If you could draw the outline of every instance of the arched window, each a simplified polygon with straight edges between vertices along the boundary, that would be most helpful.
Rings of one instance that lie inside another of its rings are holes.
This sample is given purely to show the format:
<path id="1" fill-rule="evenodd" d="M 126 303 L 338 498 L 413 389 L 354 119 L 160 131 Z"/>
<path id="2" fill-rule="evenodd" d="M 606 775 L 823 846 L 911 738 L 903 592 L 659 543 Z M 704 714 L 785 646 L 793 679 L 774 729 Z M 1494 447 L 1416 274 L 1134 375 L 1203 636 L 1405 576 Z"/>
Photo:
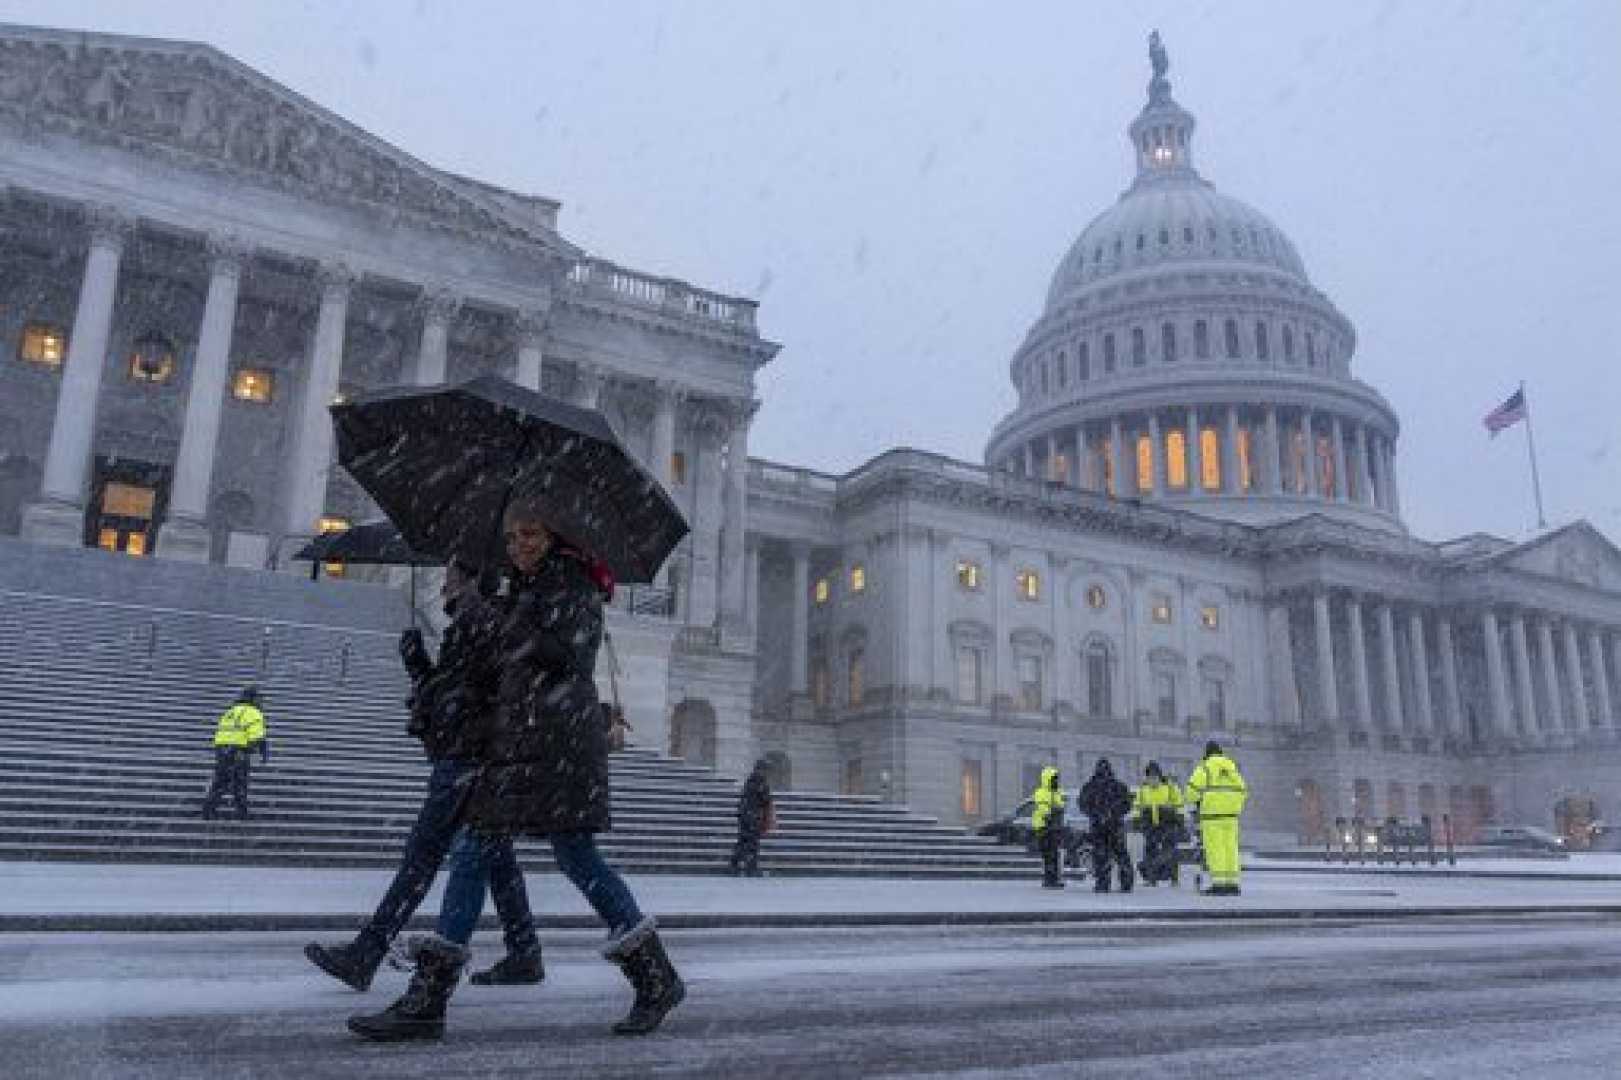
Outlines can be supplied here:
<path id="1" fill-rule="evenodd" d="M 1240 355 L 1240 339 L 1236 319 L 1227 319 L 1224 324 L 1225 352 L 1228 359 L 1237 359 Z"/>
<path id="2" fill-rule="evenodd" d="M 1177 360 L 1177 352 L 1176 329 L 1173 323 L 1167 322 L 1162 325 L 1162 356 L 1164 361 L 1171 362 Z"/>
<path id="3" fill-rule="evenodd" d="M 1196 359 L 1209 359 L 1209 341 L 1208 326 L 1205 320 L 1196 320 L 1194 327 L 1194 345 Z"/>
<path id="4" fill-rule="evenodd" d="M 1116 346 L 1115 335 L 1111 332 L 1104 335 L 1104 374 L 1112 374 L 1116 369 Z"/>
<path id="5" fill-rule="evenodd" d="M 1168 486 L 1173 489 L 1186 489 L 1188 485 L 1187 454 L 1186 438 L 1181 428 L 1174 428 L 1165 434 L 1165 450 Z"/>
<path id="6" fill-rule="evenodd" d="M 1057 384 L 1060 389 L 1064 389 L 1067 385 L 1067 360 L 1065 352 L 1059 351 L 1057 358 Z"/>
<path id="7" fill-rule="evenodd" d="M 1153 487 L 1154 455 L 1153 440 L 1146 434 L 1140 434 L 1137 440 L 1136 456 L 1137 460 L 1137 491 L 1142 492 L 1151 492 Z"/>
<path id="8" fill-rule="evenodd" d="M 1255 327 L 1255 348 L 1257 358 L 1263 361 L 1269 359 L 1269 342 L 1266 324 L 1262 321 L 1257 321 Z"/>
<path id="9" fill-rule="evenodd" d="M 1142 327 L 1133 327 L 1132 332 L 1132 362 L 1134 366 L 1143 366 L 1146 362 L 1146 338 Z"/>
<path id="10" fill-rule="evenodd" d="M 1200 432 L 1200 461 L 1201 483 L 1205 491 L 1221 491 L 1222 484 L 1220 438 L 1216 428 L 1207 425 Z"/>
<path id="11" fill-rule="evenodd" d="M 1040 388 L 1043 395 L 1049 393 L 1049 374 L 1047 364 L 1043 362 L 1040 368 Z"/>
<path id="12" fill-rule="evenodd" d="M 1306 350 L 1308 366 L 1315 366 L 1317 357 L 1316 348 L 1315 336 L 1313 332 L 1309 330 L 1306 333 Z"/>
<path id="13" fill-rule="evenodd" d="M 1097 720 L 1112 717 L 1112 675 L 1108 645 L 1101 641 L 1094 641 L 1085 650 L 1085 668 L 1087 680 L 1086 695 L 1088 716 Z"/>
<path id="14" fill-rule="evenodd" d="M 1282 339 L 1285 363 L 1295 363 L 1294 337 L 1292 327 L 1286 323 L 1282 331 Z"/>
<path id="15" fill-rule="evenodd" d="M 1089 342 L 1083 341 L 1078 345 L 1077 362 L 1077 380 L 1083 382 L 1088 381 L 1090 377 L 1090 367 Z"/>

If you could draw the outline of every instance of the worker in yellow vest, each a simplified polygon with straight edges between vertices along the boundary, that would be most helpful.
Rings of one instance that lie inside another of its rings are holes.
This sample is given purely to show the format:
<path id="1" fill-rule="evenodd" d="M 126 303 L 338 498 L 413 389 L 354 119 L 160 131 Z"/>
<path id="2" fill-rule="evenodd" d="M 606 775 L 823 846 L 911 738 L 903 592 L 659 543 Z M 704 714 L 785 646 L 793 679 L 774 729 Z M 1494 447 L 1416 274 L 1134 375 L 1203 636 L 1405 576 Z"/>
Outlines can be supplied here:
<path id="1" fill-rule="evenodd" d="M 1051 765 L 1042 769 L 1038 784 L 1031 797 L 1034 803 L 1031 822 L 1043 860 L 1043 887 L 1059 889 L 1066 887 L 1062 876 L 1062 838 L 1067 797 L 1059 785 L 1059 770 Z"/>
<path id="2" fill-rule="evenodd" d="M 1177 839 L 1183 828 L 1183 797 L 1178 785 L 1166 778 L 1158 762 L 1149 761 L 1142 784 L 1136 789 L 1133 807 L 1138 828 L 1143 832 L 1145 840 L 1145 854 L 1139 870 L 1142 881 L 1151 886 L 1165 880 L 1177 885 L 1179 875 L 1176 854 Z"/>
<path id="3" fill-rule="evenodd" d="M 236 702 L 222 714 L 217 723 L 214 744 L 216 755 L 214 776 L 202 808 L 202 817 L 212 820 L 218 801 L 229 790 L 239 818 L 249 817 L 248 792 L 251 770 L 251 754 L 257 750 L 262 763 L 268 763 L 269 751 L 265 717 L 259 705 L 260 695 L 257 687 L 250 684 L 241 691 Z"/>
<path id="4" fill-rule="evenodd" d="M 1247 786 L 1234 761 L 1223 752 L 1219 744 L 1213 741 L 1206 744 L 1204 758 L 1191 775 L 1186 786 L 1186 804 L 1198 812 L 1200 833 L 1211 881 L 1208 893 L 1212 895 L 1240 895 L 1239 817 L 1247 800 Z"/>

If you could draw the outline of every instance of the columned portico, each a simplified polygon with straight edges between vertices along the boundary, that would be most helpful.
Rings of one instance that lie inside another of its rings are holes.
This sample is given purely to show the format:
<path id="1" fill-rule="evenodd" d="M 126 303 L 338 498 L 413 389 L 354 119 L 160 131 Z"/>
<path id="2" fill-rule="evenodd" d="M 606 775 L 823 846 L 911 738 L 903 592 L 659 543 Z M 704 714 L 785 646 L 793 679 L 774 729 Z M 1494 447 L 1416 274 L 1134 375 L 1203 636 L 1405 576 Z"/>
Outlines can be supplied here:
<path id="1" fill-rule="evenodd" d="M 418 352 L 413 374 L 413 382 L 419 386 L 437 385 L 446 381 L 448 369 L 448 345 L 450 324 L 460 306 L 460 301 L 448 288 L 439 287 L 424 293 L 418 304 L 423 319 Z"/>
<path id="2" fill-rule="evenodd" d="M 294 436 L 293 450 L 286 474 L 287 485 L 282 525 L 283 537 L 278 565 L 287 565 L 292 551 L 314 533 L 324 509 L 332 457 L 333 431 L 328 409 L 339 389 L 349 302 L 356 275 L 342 264 L 326 264 L 316 275 L 320 290 L 319 312 L 306 363 L 305 380 Z"/>
<path id="3" fill-rule="evenodd" d="M 89 247 L 55 409 L 42 480 L 40 501 L 24 509 L 21 532 L 24 539 L 64 546 L 77 546 L 83 542 L 85 499 L 99 393 L 106 361 L 121 258 L 134 222 L 112 207 L 95 207 L 89 213 Z"/>
<path id="4" fill-rule="evenodd" d="M 211 265 L 209 282 L 188 395 L 183 434 L 175 466 L 168 516 L 160 526 L 155 550 L 158 556 L 206 563 L 210 556 L 210 536 L 207 521 L 209 497 L 223 409 L 241 275 L 246 252 L 240 242 L 230 238 L 210 238 Z"/>

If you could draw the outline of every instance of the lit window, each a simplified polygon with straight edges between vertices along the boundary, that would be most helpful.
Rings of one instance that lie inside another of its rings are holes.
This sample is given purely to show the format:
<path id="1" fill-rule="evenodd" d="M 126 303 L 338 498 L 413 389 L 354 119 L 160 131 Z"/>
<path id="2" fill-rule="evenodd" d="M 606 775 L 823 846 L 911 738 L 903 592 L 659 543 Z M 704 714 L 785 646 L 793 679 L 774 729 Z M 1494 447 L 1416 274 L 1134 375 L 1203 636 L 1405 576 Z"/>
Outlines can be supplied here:
<path id="1" fill-rule="evenodd" d="M 864 565 L 856 564 L 849 570 L 849 586 L 851 593 L 858 594 L 865 591 L 867 581 Z"/>
<path id="2" fill-rule="evenodd" d="M 99 530 L 97 546 L 104 551 L 117 552 L 118 548 L 119 536 L 117 528 L 104 527 Z"/>
<path id="3" fill-rule="evenodd" d="M 671 454 L 669 466 L 669 473 L 672 483 L 676 485 L 684 485 L 686 481 L 686 460 L 683 452 L 676 451 Z"/>
<path id="4" fill-rule="evenodd" d="M 1093 584 L 1087 588 L 1085 595 L 1088 606 L 1095 610 L 1103 610 L 1107 603 L 1107 593 L 1101 585 Z"/>
<path id="5" fill-rule="evenodd" d="M 1017 592 L 1020 598 L 1029 601 L 1040 600 L 1040 576 L 1035 570 L 1026 568 L 1019 571 L 1016 576 L 1016 584 Z"/>
<path id="6" fill-rule="evenodd" d="M 1184 433 L 1178 429 L 1172 429 L 1166 436 L 1167 483 L 1172 489 L 1185 489 L 1188 485 L 1188 478 L 1186 454 L 1187 447 Z"/>
<path id="7" fill-rule="evenodd" d="M 1252 436 L 1250 428 L 1239 428 L 1237 449 L 1239 474 L 1241 479 L 1243 490 L 1250 491 L 1256 486 L 1254 468 L 1252 457 Z"/>
<path id="8" fill-rule="evenodd" d="M 116 482 L 108 482 L 104 488 L 101 513 L 106 516 L 151 520 L 155 509 L 156 491 L 151 488 Z"/>
<path id="9" fill-rule="evenodd" d="M 29 323 L 24 327 L 19 344 L 19 357 L 22 361 L 60 368 L 65 359 L 67 347 L 67 336 L 59 326 L 43 323 Z"/>
<path id="10" fill-rule="evenodd" d="M 233 380 L 232 393 L 235 400 L 263 404 L 271 402 L 274 380 L 270 373 L 261 369 L 242 368 L 236 372 Z"/>
<path id="11" fill-rule="evenodd" d="M 1200 433 L 1200 469 L 1202 486 L 1207 491 L 1219 491 L 1222 485 L 1220 443 L 1218 433 L 1214 427 L 1204 427 Z"/>
<path id="12" fill-rule="evenodd" d="M 1050 464 L 1050 474 L 1049 479 L 1056 481 L 1067 481 L 1069 468 L 1067 454 L 1054 454 Z"/>
<path id="13" fill-rule="evenodd" d="M 828 579 L 824 577 L 817 580 L 814 586 L 814 601 L 818 604 L 824 604 L 830 599 L 830 583 Z"/>
<path id="14" fill-rule="evenodd" d="M 969 590 L 979 590 L 982 583 L 982 567 L 976 562 L 964 559 L 958 561 L 956 565 L 957 580 L 960 587 Z"/>
<path id="15" fill-rule="evenodd" d="M 129 358 L 129 375 L 135 381 L 153 383 L 165 383 L 173 376 L 176 362 L 174 346 L 163 335 L 153 333 L 144 335 L 137 340 Z"/>
<path id="16" fill-rule="evenodd" d="M 1149 492 L 1153 490 L 1154 451 L 1153 442 L 1147 434 L 1137 436 L 1137 488 L 1139 492 Z"/>
<path id="17" fill-rule="evenodd" d="M 1172 608 L 1170 598 L 1162 594 L 1156 594 L 1153 598 L 1151 608 L 1151 618 L 1155 623 L 1168 624 L 1172 622 Z"/>
<path id="18" fill-rule="evenodd" d="M 147 537 L 145 532 L 131 532 L 126 539 L 124 552 L 129 555 L 139 557 L 145 555 L 147 550 Z"/>
<path id="19" fill-rule="evenodd" d="M 1206 629 L 1214 631 L 1219 629 L 1220 623 L 1220 608 L 1215 605 L 1204 605 L 1201 609 L 1200 621 L 1202 626 Z"/>
<path id="20" fill-rule="evenodd" d="M 347 531 L 351 526 L 349 519 L 339 516 L 324 516 L 319 519 L 317 526 L 317 533 L 323 535 Z"/>
<path id="21" fill-rule="evenodd" d="M 963 816 L 969 818 L 978 818 L 982 812 L 983 775 L 981 762 L 976 759 L 963 759 L 961 763 L 961 796 L 960 803 Z"/>

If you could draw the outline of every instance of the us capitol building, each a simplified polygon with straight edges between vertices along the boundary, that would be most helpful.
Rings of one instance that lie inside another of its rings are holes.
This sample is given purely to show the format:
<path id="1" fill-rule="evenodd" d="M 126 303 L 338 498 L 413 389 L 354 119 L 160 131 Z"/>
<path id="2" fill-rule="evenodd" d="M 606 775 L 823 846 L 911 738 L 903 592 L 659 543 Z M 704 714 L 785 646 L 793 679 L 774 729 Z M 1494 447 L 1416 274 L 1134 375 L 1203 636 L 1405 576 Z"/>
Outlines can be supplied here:
<path id="1" fill-rule="evenodd" d="M 438 383 L 490 372 L 600 410 L 680 502 L 694 530 L 655 586 L 623 590 L 611 615 L 639 740 L 736 772 L 763 754 L 791 786 L 873 794 L 969 824 L 1014 807 L 1049 763 L 1076 785 L 1102 755 L 1131 777 L 1151 758 L 1184 777 L 1209 737 L 1227 744 L 1253 784 L 1247 827 L 1259 836 L 1316 840 L 1335 816 L 1450 815 L 1466 830 L 1489 819 L 1566 826 L 1621 813 L 1621 552 L 1583 521 L 1519 544 L 1480 534 L 1434 543 L 1407 534 L 1397 476 L 1399 419 L 1378 391 L 1355 377 L 1356 328 L 1310 280 L 1294 244 L 1264 214 L 1217 190 L 1194 168 L 1194 117 L 1174 100 L 1157 36 L 1147 103 L 1126 129 L 1136 170 L 1125 193 L 1084 228 L 1056 269 L 1041 312 L 1008 363 L 1018 405 L 991 429 L 983 465 L 898 447 L 841 476 L 747 457 L 757 372 L 779 349 L 758 333 L 755 304 L 588 254 L 558 232 L 559 203 L 433 168 L 206 45 L 0 26 L 0 535 L 0 556 L 15 565 L 73 548 L 96 572 L 187 574 L 206 563 L 302 590 L 357 586 L 309 581 L 291 554 L 313 534 L 376 516 L 334 460 L 328 403 L 377 386 Z"/>

